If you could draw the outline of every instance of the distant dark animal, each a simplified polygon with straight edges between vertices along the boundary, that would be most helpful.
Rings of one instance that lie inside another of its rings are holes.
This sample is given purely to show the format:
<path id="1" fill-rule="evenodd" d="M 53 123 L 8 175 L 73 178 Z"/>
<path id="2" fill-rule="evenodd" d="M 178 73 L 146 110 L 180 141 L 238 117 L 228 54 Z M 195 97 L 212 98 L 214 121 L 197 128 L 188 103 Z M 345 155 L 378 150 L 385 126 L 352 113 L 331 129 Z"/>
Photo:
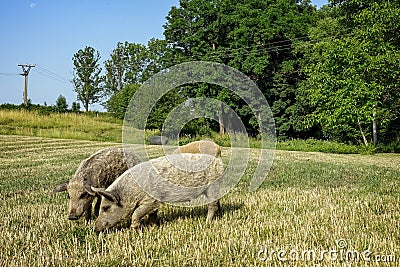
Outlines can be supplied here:
<path id="1" fill-rule="evenodd" d="M 163 136 L 150 136 L 149 139 L 149 144 L 154 145 L 163 145 L 167 144 L 169 140 L 168 139 L 167 137 Z"/>

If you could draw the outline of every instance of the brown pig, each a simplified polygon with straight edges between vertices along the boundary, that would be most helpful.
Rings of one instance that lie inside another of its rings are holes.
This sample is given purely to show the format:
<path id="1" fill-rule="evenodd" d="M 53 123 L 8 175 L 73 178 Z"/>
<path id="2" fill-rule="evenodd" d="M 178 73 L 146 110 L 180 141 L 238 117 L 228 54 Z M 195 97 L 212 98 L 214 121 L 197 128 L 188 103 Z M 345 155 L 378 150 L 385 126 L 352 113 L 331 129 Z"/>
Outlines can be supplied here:
<path id="1" fill-rule="evenodd" d="M 140 162 L 138 158 L 132 151 L 127 150 L 124 155 L 124 148 L 111 147 L 99 151 L 93 154 L 88 158 L 82 161 L 72 179 L 57 186 L 53 189 L 52 194 L 64 191 L 67 191 L 69 199 L 68 220 L 78 220 L 85 212 L 85 219 L 90 220 L 92 216 L 92 204 L 95 197 L 88 192 L 91 186 L 98 187 L 107 187 L 117 178 L 128 169 L 128 165 L 133 166 Z M 98 215 L 101 200 L 99 196 L 94 209 L 96 215 Z"/>
<path id="2" fill-rule="evenodd" d="M 215 143 L 211 140 L 202 140 L 198 141 L 195 141 L 182 146 L 178 148 L 173 152 L 176 153 L 196 153 L 207 154 L 212 155 L 216 157 L 220 157 L 221 155 L 221 150 L 220 146 Z"/>

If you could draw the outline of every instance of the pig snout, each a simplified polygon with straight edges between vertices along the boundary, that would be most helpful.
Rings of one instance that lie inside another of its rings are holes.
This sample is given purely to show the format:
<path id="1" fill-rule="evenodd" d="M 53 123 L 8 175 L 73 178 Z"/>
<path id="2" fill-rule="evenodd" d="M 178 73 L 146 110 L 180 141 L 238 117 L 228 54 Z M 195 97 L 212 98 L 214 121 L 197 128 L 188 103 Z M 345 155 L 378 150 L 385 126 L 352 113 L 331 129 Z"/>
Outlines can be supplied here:
<path id="1" fill-rule="evenodd" d="M 108 224 L 107 222 L 103 222 L 97 221 L 95 224 L 95 229 L 97 232 L 101 232 L 105 230 L 106 229 Z"/>
<path id="2" fill-rule="evenodd" d="M 71 209 L 69 213 L 68 219 L 71 220 L 77 220 L 81 217 L 82 213 L 79 214 L 76 209 Z"/>

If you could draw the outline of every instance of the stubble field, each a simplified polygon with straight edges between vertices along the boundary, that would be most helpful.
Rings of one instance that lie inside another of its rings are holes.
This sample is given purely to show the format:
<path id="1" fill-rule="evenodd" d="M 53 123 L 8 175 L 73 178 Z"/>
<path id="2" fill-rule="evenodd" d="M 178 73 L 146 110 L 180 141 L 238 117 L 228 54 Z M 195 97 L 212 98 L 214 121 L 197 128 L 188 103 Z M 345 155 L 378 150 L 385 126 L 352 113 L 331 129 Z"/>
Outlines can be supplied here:
<path id="1" fill-rule="evenodd" d="M 206 207 L 182 208 L 163 205 L 159 213 L 159 223 L 155 225 L 144 225 L 140 231 L 132 232 L 125 224 L 107 233 L 98 234 L 93 229 L 93 221 L 87 224 L 82 220 L 75 222 L 67 220 L 67 198 L 65 194 L 50 195 L 52 188 L 59 183 L 72 177 L 81 160 L 101 148 L 119 145 L 115 143 L 0 135 L 0 266 L 316 266 L 400 266 L 400 154 L 346 155 L 282 151 L 277 151 L 272 169 L 261 188 L 251 194 L 248 190 L 249 179 L 256 166 L 257 149 L 251 149 L 252 159 L 243 180 L 228 194 L 221 199 L 222 216 L 209 225 L 205 225 Z M 162 151 L 157 147 L 150 147 L 152 157 L 161 155 Z M 229 156 L 228 149 L 224 148 L 222 152 L 223 160 Z"/>

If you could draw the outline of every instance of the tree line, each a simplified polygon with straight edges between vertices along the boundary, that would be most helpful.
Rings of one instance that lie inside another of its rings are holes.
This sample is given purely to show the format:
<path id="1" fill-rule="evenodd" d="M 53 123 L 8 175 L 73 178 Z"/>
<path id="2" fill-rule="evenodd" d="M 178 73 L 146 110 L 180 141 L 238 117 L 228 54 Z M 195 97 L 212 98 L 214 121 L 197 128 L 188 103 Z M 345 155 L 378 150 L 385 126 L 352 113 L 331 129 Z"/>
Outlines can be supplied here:
<path id="1" fill-rule="evenodd" d="M 329 4 L 317 10 L 308 0 L 180 0 L 179 6 L 170 8 L 164 27 L 164 40 L 152 39 L 145 45 L 120 41 L 101 67 L 99 52 L 88 46 L 74 54 L 74 86 L 79 100 L 87 111 L 92 103 L 102 102 L 106 109 L 117 117 L 123 118 L 130 99 L 143 82 L 159 71 L 180 63 L 200 60 L 222 63 L 235 68 L 245 74 L 257 84 L 267 100 L 274 115 L 278 139 L 303 138 L 317 138 L 364 145 L 400 141 L 400 2 L 396 0 L 331 0 Z M 257 120 L 245 102 L 229 90 L 208 84 L 191 84 L 175 89 L 162 97 L 150 114 L 147 128 L 160 129 L 168 113 L 176 106 L 193 97 L 212 97 L 224 102 L 240 116 L 250 134 L 256 136 L 258 132 Z M 197 119 L 189 123 L 183 130 L 197 135 L 210 130 L 223 132 L 223 125 L 230 122 L 218 122 L 207 119 Z"/>
<path id="2" fill-rule="evenodd" d="M 23 103 L 19 105 L 17 105 L 6 103 L 0 105 L 0 109 L 7 110 L 22 110 L 35 111 L 41 115 L 48 115 L 52 113 L 65 113 L 69 112 L 76 113 L 80 113 L 80 104 L 77 102 L 72 102 L 70 110 L 66 99 L 64 95 L 59 95 L 54 105 L 48 105 L 47 102 L 44 102 L 43 105 L 37 104 L 32 103 L 31 99 L 27 99 L 27 104 Z"/>

